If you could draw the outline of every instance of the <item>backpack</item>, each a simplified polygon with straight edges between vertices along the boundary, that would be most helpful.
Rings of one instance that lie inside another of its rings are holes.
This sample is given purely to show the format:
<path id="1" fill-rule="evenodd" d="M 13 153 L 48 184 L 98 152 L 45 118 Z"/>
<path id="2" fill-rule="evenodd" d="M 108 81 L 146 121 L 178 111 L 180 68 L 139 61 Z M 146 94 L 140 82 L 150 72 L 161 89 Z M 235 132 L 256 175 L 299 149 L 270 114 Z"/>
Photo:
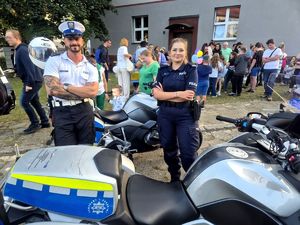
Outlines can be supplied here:
<path id="1" fill-rule="evenodd" d="M 9 113 L 10 111 L 15 108 L 15 101 L 16 99 L 15 94 L 7 80 L 5 76 L 1 76 L 3 77 L 0 77 L 0 115 L 10 114 Z"/>

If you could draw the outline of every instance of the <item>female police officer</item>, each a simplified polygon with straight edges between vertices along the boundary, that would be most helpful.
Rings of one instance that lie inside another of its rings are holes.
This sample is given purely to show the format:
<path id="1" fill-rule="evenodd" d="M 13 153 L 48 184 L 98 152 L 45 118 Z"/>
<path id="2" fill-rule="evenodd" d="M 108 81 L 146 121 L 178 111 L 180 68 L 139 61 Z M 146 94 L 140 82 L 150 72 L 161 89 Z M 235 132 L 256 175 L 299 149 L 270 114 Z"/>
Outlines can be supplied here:
<path id="1" fill-rule="evenodd" d="M 198 126 L 192 115 L 190 101 L 193 99 L 197 85 L 197 81 L 196 68 L 187 62 L 187 41 L 181 38 L 177 38 L 172 40 L 170 47 L 169 54 L 171 61 L 171 65 L 163 67 L 159 70 L 157 77 L 158 86 L 153 89 L 153 95 L 158 101 L 160 108 L 158 115 L 158 121 L 161 145 L 162 145 L 164 152 L 164 159 L 168 166 L 168 170 L 171 176 L 171 182 L 176 181 L 180 179 L 180 159 L 182 164 L 184 170 L 187 171 L 196 158 L 199 139 L 197 128 Z M 178 151 L 178 146 L 180 151 L 180 158 L 179 160 Z"/>

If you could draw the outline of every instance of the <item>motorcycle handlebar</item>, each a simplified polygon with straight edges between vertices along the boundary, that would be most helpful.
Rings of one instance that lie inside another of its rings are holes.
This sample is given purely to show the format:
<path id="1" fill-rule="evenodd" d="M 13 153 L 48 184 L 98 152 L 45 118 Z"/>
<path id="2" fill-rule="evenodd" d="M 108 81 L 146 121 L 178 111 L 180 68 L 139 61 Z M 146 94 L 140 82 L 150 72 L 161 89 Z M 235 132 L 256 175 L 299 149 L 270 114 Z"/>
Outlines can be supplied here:
<path id="1" fill-rule="evenodd" d="M 231 118 L 218 115 L 217 117 L 216 115 L 216 118 L 217 120 L 226 122 L 236 124 L 237 120 L 235 119 L 233 119 Z"/>

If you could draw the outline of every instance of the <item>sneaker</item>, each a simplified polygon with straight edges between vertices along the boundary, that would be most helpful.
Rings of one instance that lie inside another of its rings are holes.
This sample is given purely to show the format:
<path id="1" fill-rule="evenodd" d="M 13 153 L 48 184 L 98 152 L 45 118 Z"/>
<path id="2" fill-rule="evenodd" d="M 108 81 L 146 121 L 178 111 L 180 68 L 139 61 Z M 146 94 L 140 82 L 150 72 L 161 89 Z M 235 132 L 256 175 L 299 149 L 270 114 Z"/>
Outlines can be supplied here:
<path id="1" fill-rule="evenodd" d="M 216 96 L 221 96 L 221 93 L 219 92 L 215 93 L 218 95 Z"/>
<path id="2" fill-rule="evenodd" d="M 227 94 L 230 96 L 236 96 L 236 93 L 230 92 L 232 93 Z"/>
<path id="3" fill-rule="evenodd" d="M 272 101 L 272 97 L 270 95 L 268 98 L 267 96 L 267 101 Z"/>
<path id="4" fill-rule="evenodd" d="M 264 95 L 261 96 L 261 98 L 267 98 L 268 96 L 264 94 Z"/>
<path id="5" fill-rule="evenodd" d="M 41 128 L 49 128 L 50 127 L 50 123 L 42 123 L 40 124 Z"/>
<path id="6" fill-rule="evenodd" d="M 245 92 L 254 93 L 255 91 L 251 89 L 250 89 Z"/>
<path id="7" fill-rule="evenodd" d="M 28 125 L 30 126 L 23 131 L 25 134 L 30 134 L 36 132 L 39 128 L 40 130 L 40 125 L 38 124 L 30 124 L 32 125 Z"/>

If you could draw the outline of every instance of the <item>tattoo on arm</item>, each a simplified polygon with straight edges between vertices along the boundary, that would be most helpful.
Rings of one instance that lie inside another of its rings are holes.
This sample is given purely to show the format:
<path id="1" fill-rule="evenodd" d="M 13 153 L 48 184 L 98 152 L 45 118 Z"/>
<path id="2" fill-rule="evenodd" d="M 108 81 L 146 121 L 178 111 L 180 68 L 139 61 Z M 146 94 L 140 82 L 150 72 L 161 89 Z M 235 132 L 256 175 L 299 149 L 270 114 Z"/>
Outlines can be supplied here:
<path id="1" fill-rule="evenodd" d="M 79 100 L 83 99 L 81 97 L 74 94 L 68 92 L 63 88 L 63 84 L 60 83 L 58 78 L 53 76 L 46 75 L 45 77 L 44 75 L 45 84 L 48 88 L 50 93 L 49 94 L 53 96 L 68 100 Z"/>

